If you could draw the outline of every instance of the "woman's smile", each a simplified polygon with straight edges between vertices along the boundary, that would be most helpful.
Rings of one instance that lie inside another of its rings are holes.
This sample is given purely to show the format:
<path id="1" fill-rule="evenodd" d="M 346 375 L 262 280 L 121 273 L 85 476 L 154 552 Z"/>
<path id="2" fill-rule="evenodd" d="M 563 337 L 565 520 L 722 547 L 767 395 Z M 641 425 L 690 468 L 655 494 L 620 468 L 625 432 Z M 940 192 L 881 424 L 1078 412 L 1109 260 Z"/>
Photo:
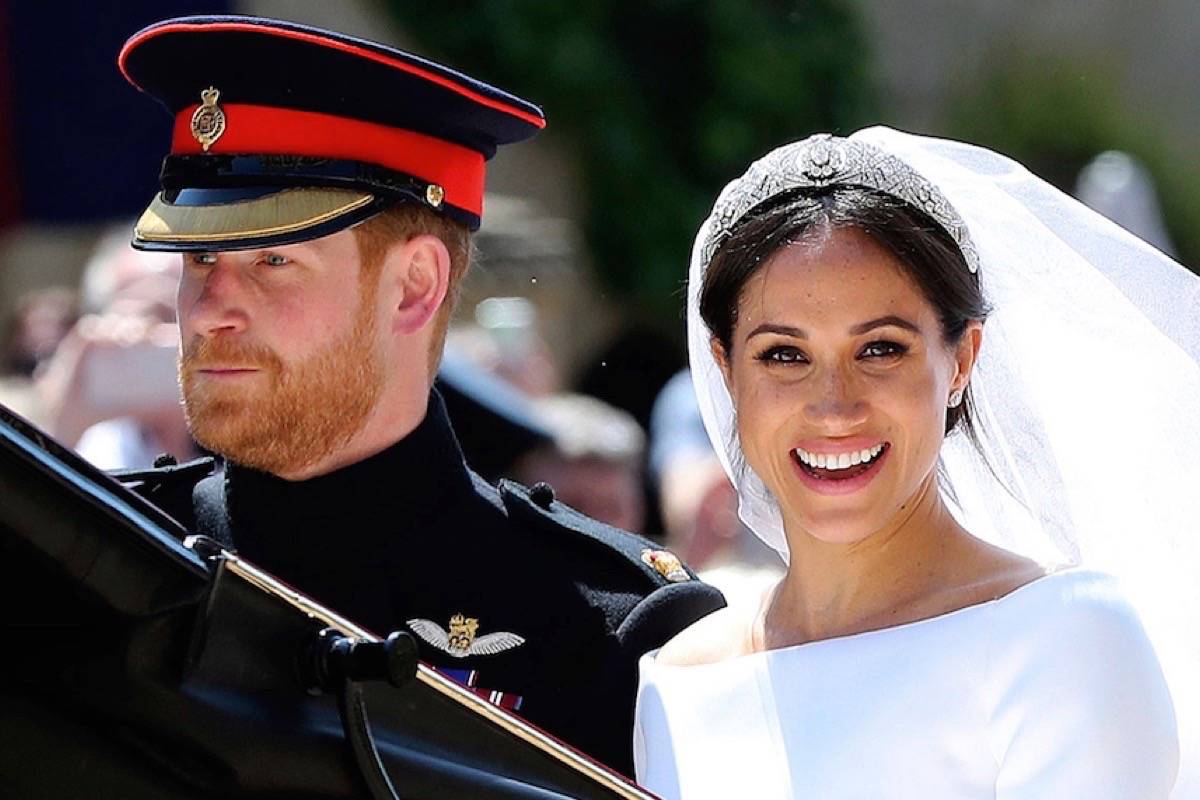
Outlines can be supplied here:
<path id="1" fill-rule="evenodd" d="M 798 476 L 808 488 L 821 494 L 836 495 L 853 493 L 867 486 L 881 471 L 890 447 L 885 441 L 868 447 L 849 449 L 815 448 L 811 450 L 800 447 L 791 450 L 792 460 Z"/>

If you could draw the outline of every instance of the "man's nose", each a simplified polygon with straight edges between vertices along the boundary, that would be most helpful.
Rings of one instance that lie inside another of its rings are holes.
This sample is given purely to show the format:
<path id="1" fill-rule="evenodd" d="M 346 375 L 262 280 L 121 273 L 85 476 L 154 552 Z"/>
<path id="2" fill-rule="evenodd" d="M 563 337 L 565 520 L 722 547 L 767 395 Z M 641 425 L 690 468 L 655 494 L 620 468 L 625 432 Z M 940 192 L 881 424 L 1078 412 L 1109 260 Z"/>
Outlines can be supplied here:
<path id="1" fill-rule="evenodd" d="M 207 266 L 201 274 L 185 277 L 180 294 L 180 321 L 188 333 L 206 336 L 245 332 L 249 322 L 246 305 L 246 288 L 237 265 L 230 258 L 218 257 L 216 262 Z M 188 285 L 189 280 L 194 282 L 190 292 Z"/>

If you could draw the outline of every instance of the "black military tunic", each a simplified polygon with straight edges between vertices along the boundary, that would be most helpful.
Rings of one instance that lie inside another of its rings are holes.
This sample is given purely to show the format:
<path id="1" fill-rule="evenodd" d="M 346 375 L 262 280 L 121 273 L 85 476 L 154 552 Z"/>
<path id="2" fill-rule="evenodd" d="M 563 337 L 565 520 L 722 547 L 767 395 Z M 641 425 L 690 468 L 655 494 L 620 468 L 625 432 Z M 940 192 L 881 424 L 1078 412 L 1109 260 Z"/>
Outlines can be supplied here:
<path id="1" fill-rule="evenodd" d="M 409 436 L 375 456 L 329 474 L 296 483 L 235 465 L 192 484 L 206 469 L 188 466 L 133 476 L 142 492 L 190 528 L 232 539 L 240 555 L 377 634 L 409 629 L 418 636 L 422 659 L 610 766 L 631 775 L 631 737 L 637 658 L 695 620 L 724 604 L 719 592 L 686 573 L 667 578 L 642 558 L 654 543 L 596 522 L 553 500 L 546 486 L 532 492 L 507 481 L 493 488 L 467 468 L 437 392 L 433 393 L 426 418 Z"/>

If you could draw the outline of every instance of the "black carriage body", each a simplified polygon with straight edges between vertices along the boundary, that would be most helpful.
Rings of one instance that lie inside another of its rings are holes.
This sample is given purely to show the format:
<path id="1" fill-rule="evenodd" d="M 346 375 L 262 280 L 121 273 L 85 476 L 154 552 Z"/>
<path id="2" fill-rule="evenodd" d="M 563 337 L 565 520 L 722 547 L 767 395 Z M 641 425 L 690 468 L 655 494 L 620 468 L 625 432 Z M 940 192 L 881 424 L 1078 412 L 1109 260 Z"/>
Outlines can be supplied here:
<path id="1" fill-rule="evenodd" d="M 9 797 L 211 798 L 216 797 L 361 797 L 369 794 L 345 735 L 336 697 L 309 689 L 311 656 L 318 632 L 332 623 L 350 635 L 370 636 L 226 553 L 207 558 L 182 543 L 186 532 L 158 510 L 0 406 L 0 597 L 3 601 L 5 645 L 0 660 L 0 796 Z M 384 683 L 361 684 L 380 758 L 402 798 L 649 798 L 623 779 L 422 666 L 416 678 L 399 689 Z"/>

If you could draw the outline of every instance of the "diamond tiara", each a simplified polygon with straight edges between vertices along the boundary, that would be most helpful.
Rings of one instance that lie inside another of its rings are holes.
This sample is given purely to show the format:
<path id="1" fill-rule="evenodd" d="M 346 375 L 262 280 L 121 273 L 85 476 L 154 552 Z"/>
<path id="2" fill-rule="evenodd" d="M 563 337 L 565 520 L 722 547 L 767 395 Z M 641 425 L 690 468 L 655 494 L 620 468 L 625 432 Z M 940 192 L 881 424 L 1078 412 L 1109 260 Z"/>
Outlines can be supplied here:
<path id="1" fill-rule="evenodd" d="M 858 186 L 884 192 L 926 213 L 946 231 L 958 246 L 971 272 L 978 272 L 979 258 L 964 221 L 938 188 L 917 173 L 905 162 L 866 143 L 825 134 L 818 134 L 776 149 L 753 164 L 742 177 L 730 184 L 718 199 L 711 215 L 703 253 L 706 266 L 740 219 L 753 208 L 780 193 L 800 188 L 835 186 Z"/>

